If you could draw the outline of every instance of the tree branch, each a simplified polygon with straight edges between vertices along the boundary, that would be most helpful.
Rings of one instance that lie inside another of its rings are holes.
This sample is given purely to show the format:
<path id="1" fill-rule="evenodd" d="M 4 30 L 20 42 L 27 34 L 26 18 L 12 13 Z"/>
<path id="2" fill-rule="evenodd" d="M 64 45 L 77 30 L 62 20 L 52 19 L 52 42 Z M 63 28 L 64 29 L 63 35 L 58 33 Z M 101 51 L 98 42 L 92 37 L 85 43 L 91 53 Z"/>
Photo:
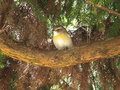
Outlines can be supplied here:
<path id="1" fill-rule="evenodd" d="M 97 8 L 101 9 L 110 13 L 119 17 L 120 17 L 120 13 L 117 12 L 112 10 L 112 9 L 107 8 L 99 5 L 91 2 L 91 0 L 87 0 L 88 5 L 89 4 L 92 4 Z"/>
<path id="2" fill-rule="evenodd" d="M 100 58 L 106 58 L 115 56 L 119 54 L 120 54 L 120 37 L 119 37 L 109 40 L 95 43 L 86 45 L 69 50 L 65 50 L 57 51 L 59 50 L 53 51 L 44 51 L 32 50 L 24 46 L 13 43 L 12 41 L 8 42 L 8 41 L 1 38 L 0 39 L 0 51 L 9 56 L 15 59 L 20 60 L 37 65 L 49 67 L 64 67 L 78 64 L 88 62 L 99 59 Z"/>

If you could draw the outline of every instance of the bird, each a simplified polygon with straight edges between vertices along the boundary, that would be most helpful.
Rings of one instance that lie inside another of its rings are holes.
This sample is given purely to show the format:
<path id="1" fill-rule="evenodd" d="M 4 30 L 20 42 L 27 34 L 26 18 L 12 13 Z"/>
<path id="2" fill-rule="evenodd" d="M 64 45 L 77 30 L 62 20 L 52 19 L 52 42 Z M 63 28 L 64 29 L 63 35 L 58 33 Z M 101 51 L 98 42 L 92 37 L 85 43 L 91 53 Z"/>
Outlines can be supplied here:
<path id="1" fill-rule="evenodd" d="M 67 31 L 66 30 L 63 26 L 56 26 L 54 27 L 53 36 L 53 42 L 56 48 L 59 50 L 69 49 L 73 47 L 73 43 L 71 38 Z"/>

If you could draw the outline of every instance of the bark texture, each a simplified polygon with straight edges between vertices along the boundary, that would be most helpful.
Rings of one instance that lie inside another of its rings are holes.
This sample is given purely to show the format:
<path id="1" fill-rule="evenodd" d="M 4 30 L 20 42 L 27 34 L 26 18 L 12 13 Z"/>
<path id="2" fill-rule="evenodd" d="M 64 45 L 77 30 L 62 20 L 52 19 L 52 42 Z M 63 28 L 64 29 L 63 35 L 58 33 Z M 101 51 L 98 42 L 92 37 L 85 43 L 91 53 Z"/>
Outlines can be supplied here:
<path id="1" fill-rule="evenodd" d="M 0 41 L 0 51 L 6 54 L 6 55 L 18 60 L 20 60 L 37 65 L 49 67 L 64 67 L 74 65 L 91 61 L 96 60 L 102 58 L 106 58 L 115 56 L 119 54 L 120 54 L 120 37 L 119 37 L 112 39 L 104 41 L 98 42 L 92 44 L 88 44 L 83 46 L 77 47 L 72 48 L 74 49 L 68 50 L 60 50 L 62 51 L 54 50 L 49 51 L 39 50 L 34 50 L 26 47 L 22 45 L 17 44 L 5 37 L 6 38 L 5 41 L 1 34 Z"/>

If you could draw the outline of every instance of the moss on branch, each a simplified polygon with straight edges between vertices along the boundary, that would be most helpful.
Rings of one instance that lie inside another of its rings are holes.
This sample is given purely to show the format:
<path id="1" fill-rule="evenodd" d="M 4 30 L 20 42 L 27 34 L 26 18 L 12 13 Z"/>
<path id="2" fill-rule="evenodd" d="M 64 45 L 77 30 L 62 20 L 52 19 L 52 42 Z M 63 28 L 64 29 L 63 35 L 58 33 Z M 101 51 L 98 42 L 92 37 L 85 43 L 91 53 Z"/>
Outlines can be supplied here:
<path id="1" fill-rule="evenodd" d="M 7 55 L 15 59 L 23 61 L 37 65 L 49 67 L 64 67 L 78 64 L 88 62 L 99 59 L 100 58 L 106 58 L 115 56 L 119 54 L 120 54 L 120 37 L 115 38 L 110 40 L 98 42 L 92 44 L 88 44 L 80 47 L 76 47 L 70 50 L 66 50 L 60 51 L 56 50 L 52 51 L 47 51 L 33 50 L 27 47 L 17 44 L 12 41 L 6 39 L 5 41 L 1 36 L 0 38 L 0 51 Z"/>

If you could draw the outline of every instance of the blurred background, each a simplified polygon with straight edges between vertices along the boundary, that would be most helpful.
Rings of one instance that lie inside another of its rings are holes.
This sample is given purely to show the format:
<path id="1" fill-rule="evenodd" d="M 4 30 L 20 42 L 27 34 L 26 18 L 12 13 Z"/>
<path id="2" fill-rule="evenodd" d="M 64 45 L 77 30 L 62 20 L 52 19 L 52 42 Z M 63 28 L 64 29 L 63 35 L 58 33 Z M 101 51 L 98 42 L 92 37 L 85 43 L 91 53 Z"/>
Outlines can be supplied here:
<path id="1" fill-rule="evenodd" d="M 106 40 L 113 38 L 115 38 L 120 35 L 120 1 L 118 0 L 61 0 L 0 0 L 0 30 L 5 29 L 8 27 L 6 31 L 1 35 L 7 43 L 9 41 L 8 45 L 13 48 L 14 47 L 10 41 L 10 40 L 16 44 L 34 49 L 41 50 L 45 50 L 49 51 L 56 50 L 52 40 L 53 34 L 53 30 L 54 26 L 59 25 L 63 26 L 68 32 L 72 38 L 74 46 L 76 47 L 97 41 Z M 112 58 L 103 59 L 73 66 L 61 68 L 52 68 L 36 66 L 31 64 L 13 59 L 5 55 L 1 51 L 0 56 L 0 90 L 120 90 L 120 55 L 116 56 Z M 97 8 L 101 6 L 103 8 Z"/>

